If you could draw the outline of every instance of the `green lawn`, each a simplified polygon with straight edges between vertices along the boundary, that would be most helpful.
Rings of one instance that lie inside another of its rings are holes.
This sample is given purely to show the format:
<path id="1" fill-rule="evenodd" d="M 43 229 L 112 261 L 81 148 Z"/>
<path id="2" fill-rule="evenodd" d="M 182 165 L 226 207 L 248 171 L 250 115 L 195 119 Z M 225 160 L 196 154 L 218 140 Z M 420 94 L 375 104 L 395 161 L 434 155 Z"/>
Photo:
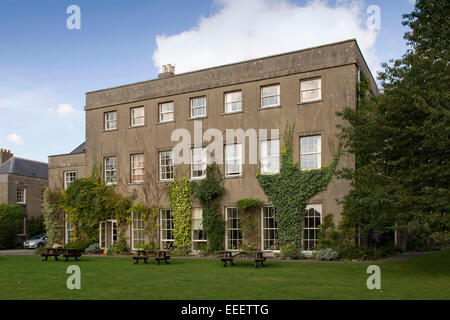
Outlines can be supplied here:
<path id="1" fill-rule="evenodd" d="M 193 259 L 172 259 L 169 265 L 156 265 L 153 259 L 149 264 L 132 265 L 132 258 L 104 257 L 93 257 L 83 256 L 77 264 L 81 269 L 81 290 L 68 290 L 66 286 L 66 267 L 74 262 L 42 262 L 40 256 L 0 256 L 0 299 L 259 299 L 450 299 L 450 249 L 445 251 L 428 254 L 405 261 L 393 263 L 380 263 L 382 290 L 367 290 L 366 285 L 368 263 L 325 263 L 268 261 L 267 267 L 255 269 L 250 261 L 238 261 L 234 267 L 223 268 L 219 260 Z"/>

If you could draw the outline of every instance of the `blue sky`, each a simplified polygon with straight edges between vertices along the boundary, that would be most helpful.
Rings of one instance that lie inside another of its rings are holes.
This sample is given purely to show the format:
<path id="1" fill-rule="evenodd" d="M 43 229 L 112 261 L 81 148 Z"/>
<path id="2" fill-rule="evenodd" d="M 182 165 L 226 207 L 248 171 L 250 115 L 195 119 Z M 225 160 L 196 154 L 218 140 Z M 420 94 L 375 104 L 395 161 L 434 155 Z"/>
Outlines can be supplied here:
<path id="1" fill-rule="evenodd" d="M 160 64 L 171 63 L 176 65 L 176 73 L 253 58 L 351 38 L 357 39 L 373 72 L 383 63 L 392 58 L 399 58 L 407 49 L 402 36 L 406 29 L 401 25 L 401 15 L 413 11 L 412 0 L 321 1 L 283 0 L 197 0 L 193 1 L 83 0 L 39 0 L 3 0 L 0 4 L 0 148 L 10 149 L 17 156 L 46 162 L 48 155 L 70 152 L 84 140 L 85 130 L 84 110 L 85 92 L 155 78 Z M 81 30 L 68 30 L 66 8 L 74 3 L 81 9 Z M 381 14 L 381 29 L 367 30 L 367 9 L 371 5 L 379 6 Z"/>

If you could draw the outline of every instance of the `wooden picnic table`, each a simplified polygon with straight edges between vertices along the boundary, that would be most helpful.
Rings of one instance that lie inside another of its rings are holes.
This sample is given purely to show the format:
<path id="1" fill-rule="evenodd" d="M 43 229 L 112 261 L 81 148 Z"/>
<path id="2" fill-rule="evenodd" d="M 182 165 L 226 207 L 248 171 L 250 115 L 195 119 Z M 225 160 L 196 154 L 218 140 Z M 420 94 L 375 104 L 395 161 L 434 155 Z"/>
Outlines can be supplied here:
<path id="1" fill-rule="evenodd" d="M 133 257 L 133 260 L 135 260 L 134 264 L 138 264 L 139 260 L 143 260 L 147 265 L 147 260 L 150 258 L 154 258 L 158 265 L 159 265 L 161 260 L 165 260 L 164 261 L 167 265 L 170 258 L 170 257 L 167 253 L 169 252 L 166 250 L 146 250 L 138 249 Z"/>
<path id="2" fill-rule="evenodd" d="M 69 257 L 71 257 L 75 258 L 76 261 L 80 261 L 77 259 L 82 256 L 81 250 L 73 248 L 63 248 L 62 251 L 62 255 L 65 259 L 66 262 L 68 262 Z"/>
<path id="3" fill-rule="evenodd" d="M 61 253 L 61 248 L 45 248 L 45 252 L 41 253 L 41 257 L 42 255 L 44 257 L 42 261 L 48 261 L 48 257 L 49 257 L 53 256 L 55 259 L 55 261 L 59 261 L 58 258 L 58 257 Z"/>
<path id="4" fill-rule="evenodd" d="M 263 256 L 264 252 L 262 251 L 233 251 L 227 250 L 225 251 L 221 251 L 222 255 L 220 259 L 224 263 L 224 267 L 228 266 L 227 265 L 227 262 L 230 262 L 232 266 L 234 265 L 234 261 L 235 257 L 245 255 L 249 255 L 254 256 L 254 260 L 255 268 L 258 268 L 259 263 L 263 268 L 264 266 L 264 261 L 267 259 Z"/>

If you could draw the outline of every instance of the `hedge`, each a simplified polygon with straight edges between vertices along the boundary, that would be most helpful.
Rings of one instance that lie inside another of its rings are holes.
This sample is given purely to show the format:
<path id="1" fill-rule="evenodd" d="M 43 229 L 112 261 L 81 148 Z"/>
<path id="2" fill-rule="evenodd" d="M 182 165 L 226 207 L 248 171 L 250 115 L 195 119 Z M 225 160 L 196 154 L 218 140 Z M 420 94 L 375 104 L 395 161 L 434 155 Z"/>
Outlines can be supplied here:
<path id="1" fill-rule="evenodd" d="M 16 235 L 20 232 L 23 221 L 23 217 L 24 215 L 22 206 L 16 205 L 12 205 L 0 204 L 0 249 L 10 249 L 15 247 Z"/>

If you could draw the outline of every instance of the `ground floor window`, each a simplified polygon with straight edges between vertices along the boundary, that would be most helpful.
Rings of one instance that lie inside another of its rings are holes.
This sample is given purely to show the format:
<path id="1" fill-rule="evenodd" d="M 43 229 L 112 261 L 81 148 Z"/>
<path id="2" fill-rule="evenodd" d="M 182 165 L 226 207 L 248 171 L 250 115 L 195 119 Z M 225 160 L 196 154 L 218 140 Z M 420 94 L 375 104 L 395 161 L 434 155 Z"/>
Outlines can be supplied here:
<path id="1" fill-rule="evenodd" d="M 118 237 L 117 230 L 117 222 L 115 221 L 110 222 L 112 223 L 112 244 L 114 245 L 117 241 Z"/>
<path id="2" fill-rule="evenodd" d="M 278 237 L 278 231 L 277 224 L 275 219 L 276 207 L 263 207 L 262 218 L 262 234 L 263 250 L 279 250 Z"/>
<path id="3" fill-rule="evenodd" d="M 171 247 L 173 247 L 174 238 L 173 233 L 173 218 L 171 214 L 171 210 L 169 209 L 162 209 L 160 213 L 160 223 L 161 233 L 160 231 L 161 237 L 161 248 L 163 249 L 167 249 Z"/>
<path id="4" fill-rule="evenodd" d="M 306 206 L 306 212 L 304 217 L 303 232 L 303 250 L 310 251 L 314 250 L 314 246 L 318 245 L 318 238 L 319 226 L 321 223 L 321 216 L 322 208 L 321 204 L 314 204 Z"/>
<path id="5" fill-rule="evenodd" d="M 106 221 L 101 221 L 100 224 L 100 234 L 99 239 L 100 237 L 100 242 L 99 244 L 101 249 L 107 248 L 106 247 Z"/>
<path id="6" fill-rule="evenodd" d="M 239 246 L 242 242 L 242 231 L 240 227 L 238 211 L 237 208 L 226 208 L 226 223 L 227 231 L 226 248 L 229 250 L 235 250 L 239 249 Z"/>
<path id="7" fill-rule="evenodd" d="M 192 217 L 191 221 L 192 225 L 191 231 L 192 229 L 192 249 L 193 251 L 197 251 L 206 249 L 207 240 L 203 229 L 202 216 L 202 209 L 200 208 L 193 208 L 192 211 Z"/>
<path id="8" fill-rule="evenodd" d="M 131 233 L 132 239 L 132 250 L 136 250 L 137 249 L 139 245 L 144 244 L 145 240 L 145 235 L 144 220 L 142 214 L 143 213 L 138 213 L 132 212 L 132 229 L 131 227 L 132 235 Z"/>
<path id="9" fill-rule="evenodd" d="M 65 231 L 66 229 L 65 236 L 65 244 L 70 243 L 72 242 L 73 232 L 73 227 L 69 222 L 66 214 L 65 216 Z"/>

